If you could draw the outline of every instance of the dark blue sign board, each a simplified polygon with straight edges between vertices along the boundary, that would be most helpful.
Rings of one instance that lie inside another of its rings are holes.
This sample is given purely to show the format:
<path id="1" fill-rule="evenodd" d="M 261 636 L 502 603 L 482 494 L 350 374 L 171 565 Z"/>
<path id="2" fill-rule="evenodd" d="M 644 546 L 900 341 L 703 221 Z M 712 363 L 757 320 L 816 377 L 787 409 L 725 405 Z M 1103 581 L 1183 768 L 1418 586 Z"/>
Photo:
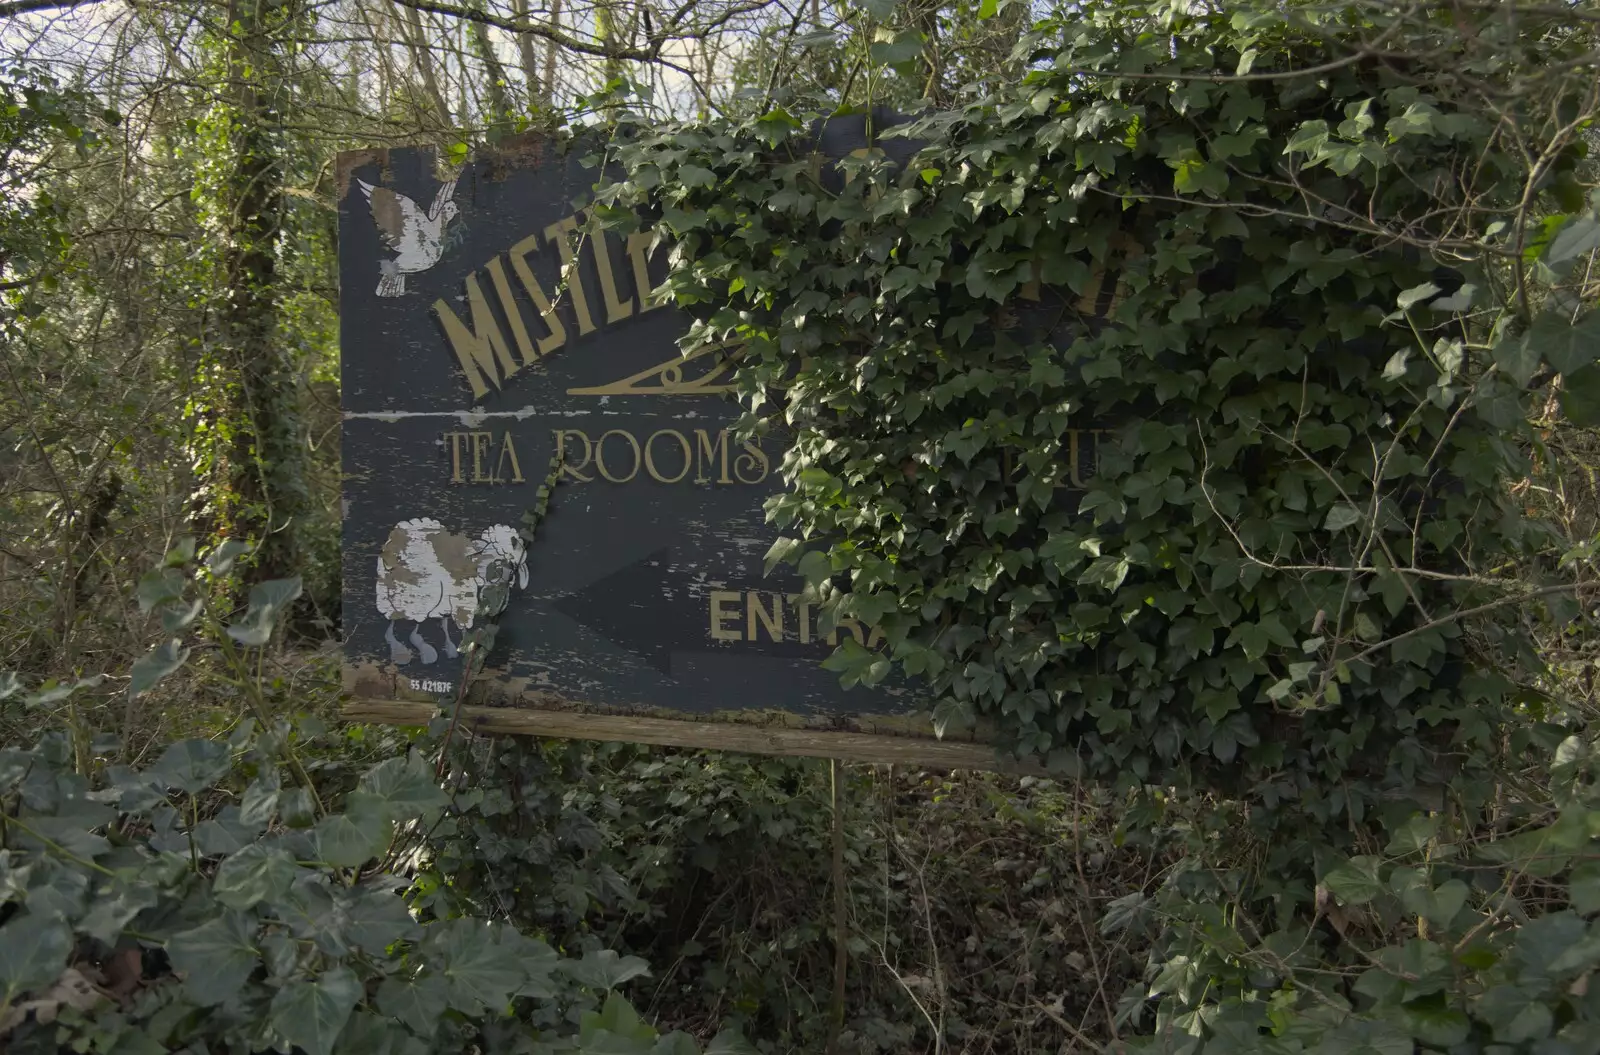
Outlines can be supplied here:
<path id="1" fill-rule="evenodd" d="M 664 277 L 666 250 L 649 231 L 623 237 L 585 232 L 582 208 L 597 178 L 579 148 L 533 139 L 498 148 L 445 173 L 430 150 L 410 148 L 353 152 L 339 158 L 343 457 L 343 614 L 348 715 L 375 720 L 421 721 L 459 692 L 461 635 L 475 622 L 485 581 L 510 567 L 511 591 L 487 670 L 468 696 L 471 720 L 483 728 L 851 757 L 981 763 L 992 756 L 982 744 L 938 743 L 907 686 L 845 689 L 820 664 L 844 633 L 875 647 L 873 630 L 851 623 L 824 634 L 797 581 L 763 576 L 763 560 L 778 532 L 763 521 L 762 502 L 780 488 L 781 449 L 771 440 L 739 441 L 729 362 L 716 352 L 685 360 L 676 343 L 691 320 L 648 294 Z M 561 481 L 531 545 L 516 535 L 559 449 Z M 866 143 L 861 121 L 829 128 L 821 148 L 837 158 Z"/>

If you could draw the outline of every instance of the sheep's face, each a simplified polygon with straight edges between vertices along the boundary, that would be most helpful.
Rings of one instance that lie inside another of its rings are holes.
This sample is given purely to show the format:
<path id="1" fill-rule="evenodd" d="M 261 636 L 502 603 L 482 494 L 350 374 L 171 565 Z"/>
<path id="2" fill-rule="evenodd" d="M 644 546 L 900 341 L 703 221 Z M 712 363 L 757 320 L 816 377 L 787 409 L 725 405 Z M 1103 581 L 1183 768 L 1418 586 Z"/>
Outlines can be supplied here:
<path id="1" fill-rule="evenodd" d="M 485 530 L 481 538 L 481 559 L 485 568 L 492 561 L 502 561 L 510 574 L 511 568 L 515 570 L 519 588 L 526 588 L 528 581 L 528 572 L 526 562 L 526 543 L 515 530 L 505 525 L 495 525 Z"/>

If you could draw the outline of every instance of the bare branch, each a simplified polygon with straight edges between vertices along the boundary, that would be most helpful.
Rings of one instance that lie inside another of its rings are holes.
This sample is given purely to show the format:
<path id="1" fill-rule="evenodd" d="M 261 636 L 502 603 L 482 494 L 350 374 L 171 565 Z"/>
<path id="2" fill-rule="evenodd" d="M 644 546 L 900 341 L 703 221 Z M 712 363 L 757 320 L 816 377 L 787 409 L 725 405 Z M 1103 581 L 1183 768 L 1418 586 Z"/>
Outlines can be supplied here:
<path id="1" fill-rule="evenodd" d="M 682 20 L 697 6 L 694 0 L 683 5 L 672 22 L 654 35 L 646 47 L 624 46 L 614 42 L 581 38 L 561 29 L 559 25 L 520 18 L 509 18 L 435 0 L 394 0 L 398 4 L 415 10 L 444 15 L 474 23 L 498 28 L 514 34 L 539 37 L 571 52 L 615 61 L 658 62 L 664 47 L 669 41 L 699 39 L 712 33 L 736 17 L 769 7 L 772 0 L 756 0 L 730 5 L 703 24 L 685 25 Z"/>
<path id="2" fill-rule="evenodd" d="M 8 0 L 0 5 L 0 18 L 14 17 L 26 13 L 50 10 L 66 10 L 101 2 L 101 0 Z"/>

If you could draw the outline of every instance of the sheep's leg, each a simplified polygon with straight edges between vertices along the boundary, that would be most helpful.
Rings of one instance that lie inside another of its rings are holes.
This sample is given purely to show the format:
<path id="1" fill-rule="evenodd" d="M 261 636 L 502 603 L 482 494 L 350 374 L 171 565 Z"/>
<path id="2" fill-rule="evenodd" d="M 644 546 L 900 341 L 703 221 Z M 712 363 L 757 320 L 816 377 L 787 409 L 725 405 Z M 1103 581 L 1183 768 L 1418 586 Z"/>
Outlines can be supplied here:
<path id="1" fill-rule="evenodd" d="M 444 640 L 444 653 L 447 659 L 454 659 L 458 657 L 459 651 L 456 644 L 451 638 L 449 632 L 449 616 L 438 616 Z"/>
<path id="2" fill-rule="evenodd" d="M 436 650 L 423 639 L 420 632 L 421 625 L 420 621 L 413 630 L 409 637 L 411 643 L 419 653 L 424 664 L 434 664 L 438 658 Z"/>
<path id="3" fill-rule="evenodd" d="M 387 620 L 385 639 L 391 650 L 391 661 L 398 665 L 404 665 L 409 663 L 413 657 L 413 652 L 402 645 L 395 635 L 395 620 Z"/>

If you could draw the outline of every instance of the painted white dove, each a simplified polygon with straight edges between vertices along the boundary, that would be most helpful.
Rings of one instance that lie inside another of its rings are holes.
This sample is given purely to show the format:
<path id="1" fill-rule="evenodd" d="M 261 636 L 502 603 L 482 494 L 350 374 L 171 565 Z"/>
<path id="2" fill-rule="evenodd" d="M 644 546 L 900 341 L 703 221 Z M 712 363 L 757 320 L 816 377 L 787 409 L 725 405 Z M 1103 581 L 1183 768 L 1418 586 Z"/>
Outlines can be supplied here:
<path id="1" fill-rule="evenodd" d="M 442 255 L 445 228 L 460 212 L 452 199 L 456 185 L 455 178 L 441 185 L 429 210 L 424 214 L 412 199 L 389 188 L 378 187 L 358 179 L 357 183 L 369 202 L 373 219 L 386 248 L 397 254 L 394 259 L 379 261 L 380 277 L 375 294 L 382 297 L 400 297 L 405 291 L 405 275 L 430 269 Z"/>

